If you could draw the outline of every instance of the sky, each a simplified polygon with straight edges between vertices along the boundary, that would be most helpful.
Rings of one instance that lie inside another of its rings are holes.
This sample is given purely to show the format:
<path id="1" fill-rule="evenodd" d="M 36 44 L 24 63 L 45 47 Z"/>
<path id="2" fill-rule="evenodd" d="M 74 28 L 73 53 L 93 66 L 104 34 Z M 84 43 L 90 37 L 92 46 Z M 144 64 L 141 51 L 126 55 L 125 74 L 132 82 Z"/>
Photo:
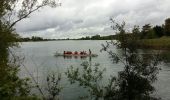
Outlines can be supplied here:
<path id="1" fill-rule="evenodd" d="M 134 25 L 138 25 L 141 27 L 146 24 L 151 24 L 152 26 L 156 25 L 160 25 L 164 24 L 165 19 L 170 17 L 170 0 L 61 0 L 62 5 L 58 7 L 54 8 L 46 7 L 34 13 L 28 18 L 23 20 L 16 25 L 16 31 L 23 37 L 39 36 L 45 38 L 61 39 L 66 38 L 76 38 L 88 36 L 92 36 L 97 34 L 105 36 L 108 35 L 112 35 L 115 33 L 114 32 L 111 28 L 111 23 L 109 19 L 112 18 L 119 23 L 123 21 L 127 22 L 126 23 L 126 27 L 127 31 L 130 31 L 133 27 Z"/>

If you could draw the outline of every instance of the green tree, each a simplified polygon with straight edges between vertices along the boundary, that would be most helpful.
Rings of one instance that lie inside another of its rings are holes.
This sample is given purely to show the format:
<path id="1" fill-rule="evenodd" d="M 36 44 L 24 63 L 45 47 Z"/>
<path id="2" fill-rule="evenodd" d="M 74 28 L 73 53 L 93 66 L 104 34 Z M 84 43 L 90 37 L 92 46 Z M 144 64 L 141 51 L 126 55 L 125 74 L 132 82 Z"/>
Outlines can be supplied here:
<path id="1" fill-rule="evenodd" d="M 157 36 L 158 37 L 162 37 L 164 34 L 164 30 L 161 26 L 155 25 L 157 26 L 153 27 L 153 29 L 155 33 Z"/>
<path id="2" fill-rule="evenodd" d="M 45 40 L 41 37 L 32 36 L 31 40 L 34 41 L 42 41 Z"/>
<path id="3" fill-rule="evenodd" d="M 47 98 L 47 100 L 59 100 L 59 97 L 57 97 L 62 89 L 61 85 L 60 87 L 61 82 L 60 84 L 61 78 L 61 74 L 57 73 L 59 74 L 57 75 L 54 73 L 48 75 L 46 80 L 47 82 L 47 88 L 46 89 L 49 95 Z"/>
<path id="4" fill-rule="evenodd" d="M 165 21 L 165 27 L 164 25 L 165 33 L 168 37 L 169 35 L 170 37 L 170 18 L 167 18 Z"/>
<path id="5" fill-rule="evenodd" d="M 159 72 L 159 68 L 155 65 L 158 65 L 159 61 L 159 56 L 156 52 L 156 54 L 144 54 L 140 52 L 137 48 L 138 41 L 137 40 L 136 33 L 138 33 L 138 28 L 134 27 L 133 33 L 128 37 L 127 38 L 127 33 L 125 29 L 125 23 L 124 21 L 121 25 L 119 24 L 114 22 L 114 20 L 110 20 L 114 23 L 113 24 L 112 28 L 117 31 L 117 42 L 113 41 L 109 42 L 105 42 L 107 43 L 106 45 L 102 45 L 103 47 L 102 51 L 103 50 L 108 52 L 111 57 L 112 61 L 115 63 L 121 63 L 124 65 L 124 69 L 122 71 L 118 72 L 118 76 L 117 77 L 113 76 L 107 81 L 107 85 L 103 86 L 100 84 L 95 84 L 95 82 L 100 83 L 100 82 L 102 78 L 103 72 L 99 70 L 95 70 L 90 67 L 85 66 L 84 70 L 80 73 L 79 69 L 75 69 L 71 68 L 67 73 L 68 77 L 71 82 L 77 82 L 82 86 L 91 90 L 90 94 L 95 98 L 92 99 L 98 100 L 102 99 L 107 100 L 157 100 L 157 98 L 151 96 L 150 94 L 154 91 L 154 86 L 153 88 L 152 83 L 156 81 L 158 72 Z M 121 50 L 121 54 L 117 54 L 108 48 L 114 45 Z"/>
<path id="6" fill-rule="evenodd" d="M 139 26 L 136 26 L 136 24 L 132 30 L 132 33 L 137 35 L 138 37 L 140 34 L 140 30 Z"/>
<path id="7" fill-rule="evenodd" d="M 156 81 L 157 77 L 155 76 L 158 74 L 159 68 L 155 65 L 158 65 L 160 59 L 159 58 L 159 53 L 153 54 L 141 54 L 138 50 L 138 44 L 136 32 L 138 32 L 139 31 L 134 31 L 137 28 L 134 28 L 133 32 L 130 38 L 126 36 L 127 32 L 125 30 L 125 23 L 124 23 L 120 25 L 119 24 L 112 21 L 113 23 L 113 29 L 117 31 L 117 35 L 118 34 L 121 36 L 116 39 L 121 43 L 115 45 L 122 50 L 122 54 L 120 55 L 118 55 L 113 52 L 109 51 L 110 54 L 115 56 L 111 57 L 113 58 L 116 59 L 123 64 L 124 64 L 124 70 L 119 72 L 118 75 L 118 77 L 116 79 L 116 84 L 118 87 L 118 95 L 117 99 L 120 100 L 152 100 L 157 99 L 149 95 L 154 91 L 154 86 L 153 88 L 152 83 Z M 147 25 L 148 26 L 144 28 L 145 32 L 149 31 L 150 27 L 151 26 Z M 116 43 L 111 43 L 111 45 L 114 45 Z M 105 49 L 106 51 L 108 50 L 106 49 Z M 115 98 L 114 95 L 113 98 Z M 108 47 L 103 47 L 106 48 Z"/>
<path id="8" fill-rule="evenodd" d="M 101 38 L 100 35 L 94 35 L 96 36 L 92 36 L 91 39 L 94 40 L 99 40 Z"/>
<path id="9" fill-rule="evenodd" d="M 24 19 L 24 18 L 28 18 L 30 14 L 36 11 L 45 6 L 48 6 L 53 7 L 57 6 L 55 0 L 42 0 L 42 2 L 40 2 L 37 0 L 25 0 L 21 1 L 17 0 L 1 0 L 0 3 L 0 98 L 3 100 L 3 99 L 7 100 L 10 99 L 14 99 L 14 97 L 18 97 L 28 96 L 29 92 L 29 86 L 28 79 L 21 79 L 18 75 L 19 68 L 20 64 L 18 64 L 19 60 L 19 58 L 10 50 L 14 47 L 17 47 L 18 45 L 17 41 L 20 35 L 16 34 L 14 26 L 20 21 Z M 17 8 L 19 3 L 21 3 L 22 4 L 19 10 Z M 15 19 L 15 20 L 13 19 L 14 17 Z"/>
<path id="10" fill-rule="evenodd" d="M 156 36 L 155 32 L 150 24 L 145 24 L 142 28 L 141 35 L 141 39 L 149 39 L 156 38 Z"/>
<path id="11" fill-rule="evenodd" d="M 145 24 L 142 28 L 141 35 L 141 39 L 151 39 L 156 37 L 155 32 L 153 30 L 151 25 L 149 24 Z"/>

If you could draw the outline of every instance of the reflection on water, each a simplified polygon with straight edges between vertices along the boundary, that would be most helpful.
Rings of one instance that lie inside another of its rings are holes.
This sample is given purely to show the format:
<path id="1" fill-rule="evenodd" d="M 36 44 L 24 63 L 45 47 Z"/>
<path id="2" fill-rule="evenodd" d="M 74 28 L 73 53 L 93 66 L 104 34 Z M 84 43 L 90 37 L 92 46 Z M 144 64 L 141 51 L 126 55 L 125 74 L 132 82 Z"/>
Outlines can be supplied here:
<path id="1" fill-rule="evenodd" d="M 163 50 L 165 51 L 162 51 L 161 55 L 163 59 L 164 62 L 168 64 L 169 62 L 170 64 L 170 51 L 169 51 Z"/>
<path id="2" fill-rule="evenodd" d="M 62 100 L 73 100 L 77 99 L 77 95 L 81 96 L 87 92 L 81 88 L 77 88 L 77 85 L 74 85 L 70 86 L 64 73 L 71 65 L 76 67 L 80 67 L 80 64 L 85 61 L 89 61 L 90 60 L 92 64 L 96 63 L 100 63 L 100 65 L 101 69 L 106 68 L 106 73 L 103 77 L 110 77 L 111 74 L 116 75 L 118 74 L 116 73 L 120 71 L 123 69 L 123 65 L 119 63 L 117 64 L 113 64 L 108 55 L 106 52 L 100 52 L 101 47 L 102 48 L 101 44 L 106 42 L 104 41 L 52 41 L 48 42 L 30 42 L 22 43 L 21 47 L 18 51 L 20 55 L 24 55 L 25 59 L 24 64 L 27 66 L 28 70 L 36 76 L 38 71 L 38 73 L 39 79 L 41 83 L 45 82 L 39 77 L 44 77 L 51 71 L 60 72 L 62 75 L 62 80 L 63 78 L 62 84 L 64 88 L 60 96 Z M 165 63 L 163 63 L 159 66 L 162 68 L 158 76 L 158 81 L 154 84 L 156 87 L 156 93 L 155 95 L 162 97 L 163 100 L 167 100 L 170 99 L 170 71 L 169 73 L 170 67 L 170 53 L 163 53 L 162 51 L 162 55 L 164 58 Z M 54 55 L 56 51 L 60 52 L 67 51 L 76 51 L 74 50 L 83 51 L 88 51 L 86 50 L 91 49 L 92 53 L 98 54 L 98 57 L 94 58 L 86 57 L 79 57 L 75 56 L 65 57 L 55 57 Z M 24 69 L 25 68 L 21 68 L 22 73 L 21 71 L 22 76 L 28 76 L 28 75 Z M 115 52 L 120 52 L 120 51 L 114 48 L 111 49 Z"/>
<path id="3" fill-rule="evenodd" d="M 88 60 L 90 63 L 93 57 L 89 56 L 60 56 L 58 57 L 62 57 L 66 60 L 67 59 L 75 59 Z"/>
<path id="4" fill-rule="evenodd" d="M 86 60 L 87 58 L 91 59 L 91 57 L 85 56 L 60 56 L 63 57 L 65 59 L 79 59 Z"/>

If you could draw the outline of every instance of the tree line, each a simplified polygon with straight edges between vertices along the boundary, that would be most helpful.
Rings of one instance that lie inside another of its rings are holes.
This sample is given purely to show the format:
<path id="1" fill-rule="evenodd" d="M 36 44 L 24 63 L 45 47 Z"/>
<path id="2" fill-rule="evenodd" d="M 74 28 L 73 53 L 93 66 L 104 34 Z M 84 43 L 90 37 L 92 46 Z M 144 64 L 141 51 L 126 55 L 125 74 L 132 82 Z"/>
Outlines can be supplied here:
<path id="1" fill-rule="evenodd" d="M 164 24 L 160 26 L 161 25 L 157 25 L 153 27 L 149 24 L 145 24 L 142 28 L 142 31 L 140 33 L 140 38 L 143 39 L 148 39 L 159 38 L 163 36 L 170 36 L 170 18 L 168 18 L 166 19 Z"/>
<path id="2" fill-rule="evenodd" d="M 92 37 L 88 36 L 76 39 L 77 40 L 111 40 L 115 38 L 115 35 L 103 36 L 101 36 L 97 34 L 98 35 L 90 36 Z"/>
<path id="3" fill-rule="evenodd" d="M 36 36 L 32 36 L 32 37 L 21 38 L 20 37 L 18 41 L 20 42 L 24 42 L 37 41 L 55 41 L 57 39 L 45 39 L 41 37 Z"/>
<path id="4" fill-rule="evenodd" d="M 162 25 L 159 25 L 153 26 L 150 24 L 146 24 L 143 26 L 142 26 L 141 30 L 139 26 L 136 26 L 137 31 L 138 31 L 137 33 L 140 38 L 138 39 L 150 39 L 159 38 L 163 36 L 170 36 L 170 18 L 168 18 L 164 21 L 166 22 Z M 97 34 L 93 36 L 88 36 L 76 39 L 68 39 L 70 38 L 64 39 L 57 39 L 60 40 L 111 40 L 116 39 L 117 35 L 117 34 L 114 35 L 102 36 L 98 34 Z M 56 39 L 44 39 L 41 37 L 35 36 L 31 36 L 33 37 L 20 38 L 19 40 L 20 42 L 35 41 L 49 41 L 58 40 Z M 129 36 L 133 33 L 126 33 L 126 36 Z"/>
<path id="5" fill-rule="evenodd" d="M 150 24 L 146 24 L 143 26 L 142 26 L 141 30 L 139 26 L 136 26 L 137 33 L 136 34 L 138 35 L 139 39 L 150 39 L 159 38 L 165 36 L 170 36 L 170 18 L 168 18 L 164 21 L 166 22 L 162 25 L 159 25 L 153 26 Z M 101 36 L 97 34 L 97 35 L 92 36 L 88 36 L 77 39 L 75 40 L 109 40 L 116 39 L 117 35 L 118 34 L 113 35 L 103 36 Z M 129 36 L 133 33 L 126 33 L 126 36 Z"/>

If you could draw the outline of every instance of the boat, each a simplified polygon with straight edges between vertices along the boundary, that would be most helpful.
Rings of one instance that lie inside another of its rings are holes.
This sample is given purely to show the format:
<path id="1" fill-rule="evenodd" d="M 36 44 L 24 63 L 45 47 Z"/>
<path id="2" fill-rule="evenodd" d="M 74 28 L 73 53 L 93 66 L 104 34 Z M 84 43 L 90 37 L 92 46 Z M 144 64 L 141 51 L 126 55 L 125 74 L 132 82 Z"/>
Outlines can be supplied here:
<path id="1" fill-rule="evenodd" d="M 55 55 L 56 57 L 63 56 L 68 57 L 72 56 L 79 57 L 77 56 L 82 57 L 97 57 L 99 55 L 95 54 L 69 54 L 57 53 L 56 51 Z"/>

